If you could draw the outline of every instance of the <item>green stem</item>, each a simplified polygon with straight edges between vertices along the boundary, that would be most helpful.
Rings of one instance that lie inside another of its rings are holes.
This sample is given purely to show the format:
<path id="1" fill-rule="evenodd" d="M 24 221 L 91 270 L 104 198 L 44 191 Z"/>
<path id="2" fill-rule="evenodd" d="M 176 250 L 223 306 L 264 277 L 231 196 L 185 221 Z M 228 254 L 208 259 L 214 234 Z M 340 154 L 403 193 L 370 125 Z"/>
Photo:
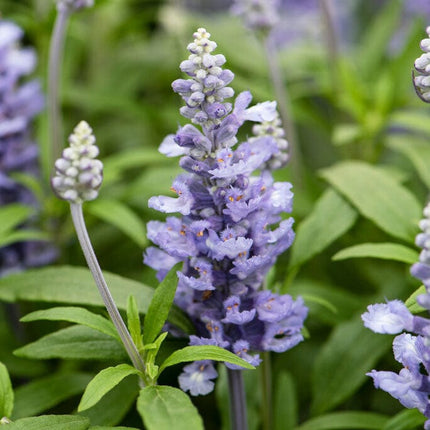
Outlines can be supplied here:
<path id="1" fill-rule="evenodd" d="M 230 397 L 230 407 L 231 429 L 234 430 L 248 430 L 247 420 L 246 401 L 243 379 L 242 370 L 233 370 L 228 368 L 227 371 L 228 377 L 228 381 Z"/>
<path id="2" fill-rule="evenodd" d="M 58 159 L 61 155 L 62 143 L 62 121 L 59 96 L 60 79 L 65 37 L 68 20 L 71 12 L 68 8 L 63 8 L 58 11 L 54 26 L 50 44 L 48 68 L 48 108 L 49 130 L 51 146 L 50 155 L 48 162 L 49 167 L 53 165 L 54 160 Z"/>
<path id="3" fill-rule="evenodd" d="M 99 264 L 91 243 L 86 227 L 82 209 L 82 204 L 71 203 L 70 207 L 73 221 L 80 244 L 86 260 L 95 281 L 100 294 L 113 323 L 132 362 L 135 368 L 141 372 L 143 377 L 145 377 L 145 365 L 143 360 L 120 314 L 108 287 L 103 275 Z"/>
<path id="4" fill-rule="evenodd" d="M 301 181 L 301 170 L 300 166 L 301 160 L 301 153 L 298 142 L 296 129 L 293 116 L 290 97 L 286 86 L 283 80 L 277 50 L 266 36 L 264 43 L 264 49 L 273 87 L 277 101 L 279 111 L 287 140 L 289 144 L 290 161 L 292 170 L 296 185 L 299 185 Z"/>
<path id="5" fill-rule="evenodd" d="M 273 422 L 272 399 L 272 391 L 271 368 L 271 357 L 270 352 L 267 351 L 263 353 L 263 360 L 261 364 L 262 395 L 262 410 L 263 430 L 273 430 Z"/>

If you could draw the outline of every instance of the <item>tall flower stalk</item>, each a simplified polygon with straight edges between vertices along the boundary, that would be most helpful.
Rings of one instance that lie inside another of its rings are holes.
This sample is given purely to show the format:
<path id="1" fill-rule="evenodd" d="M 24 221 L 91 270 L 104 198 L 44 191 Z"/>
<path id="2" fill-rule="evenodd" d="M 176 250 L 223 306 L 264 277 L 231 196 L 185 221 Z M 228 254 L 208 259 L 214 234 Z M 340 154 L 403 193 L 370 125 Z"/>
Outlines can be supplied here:
<path id="1" fill-rule="evenodd" d="M 48 65 L 48 100 L 49 128 L 51 147 L 52 159 L 49 160 L 48 165 L 51 166 L 53 160 L 57 159 L 61 154 L 63 138 L 62 125 L 62 121 L 59 92 L 60 94 L 60 80 L 63 57 L 65 37 L 68 23 L 70 15 L 75 11 L 93 5 L 93 0 L 57 0 L 57 14 L 51 39 L 50 45 Z"/>
<path id="2" fill-rule="evenodd" d="M 83 202 L 96 199 L 102 180 L 102 162 L 96 158 L 100 152 L 95 144 L 95 138 L 90 127 L 83 121 L 78 124 L 69 138 L 70 146 L 62 151 L 62 157 L 55 162 L 56 173 L 51 182 L 52 186 L 58 197 L 69 202 L 73 221 L 78 238 L 86 260 L 109 315 L 135 368 L 141 372 L 143 378 L 145 374 L 145 365 L 120 314 L 108 287 L 93 249 L 86 227 L 82 209 Z"/>
<path id="3" fill-rule="evenodd" d="M 144 259 L 145 263 L 157 270 L 159 280 L 178 262 L 183 262 L 183 270 L 176 272 L 179 279 L 175 301 L 189 316 L 196 328 L 196 335 L 190 336 L 190 345 L 215 345 L 228 349 L 253 365 L 261 363 L 259 352 L 266 351 L 283 352 L 293 347 L 303 339 L 301 331 L 307 310 L 301 298 L 294 300 L 288 295 L 280 295 L 262 288 L 265 276 L 280 254 L 290 246 L 294 238 L 292 218 L 282 219 L 280 214 L 291 211 L 293 194 L 289 183 L 274 181 L 270 170 L 284 166 L 287 158 L 287 142 L 283 137 L 275 102 L 261 103 L 249 108 L 252 97 L 248 91 L 238 94 L 233 105 L 225 100 L 235 95 L 233 89 L 228 86 L 235 77 L 231 71 L 222 67 L 227 62 L 223 54 L 212 54 L 217 46 L 205 29 L 201 28 L 194 33 L 194 41 L 188 45 L 190 55 L 179 67 L 190 79 L 177 79 L 171 86 L 186 102 L 179 112 L 192 123 L 179 128 L 176 134 L 167 136 L 158 149 L 167 156 L 181 156 L 180 165 L 186 171 L 174 180 L 171 189 L 178 197 L 158 196 L 149 199 L 149 206 L 164 213 L 180 213 L 178 217 L 168 216 L 166 222 L 152 221 L 147 225 L 148 237 L 158 247 L 148 247 Z M 212 391 L 217 373 L 211 361 L 188 364 L 179 378 L 180 387 L 194 395 L 203 395 Z M 247 429 L 241 369 L 227 363 L 232 404 L 232 421 L 234 428 Z M 253 136 L 239 144 L 238 131 L 245 121 L 254 121 Z"/>

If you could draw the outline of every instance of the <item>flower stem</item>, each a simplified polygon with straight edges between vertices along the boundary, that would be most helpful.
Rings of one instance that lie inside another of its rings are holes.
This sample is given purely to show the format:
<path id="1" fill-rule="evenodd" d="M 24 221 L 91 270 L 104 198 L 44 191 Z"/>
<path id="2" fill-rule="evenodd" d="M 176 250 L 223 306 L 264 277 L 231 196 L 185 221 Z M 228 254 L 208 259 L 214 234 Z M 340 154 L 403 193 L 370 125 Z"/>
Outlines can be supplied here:
<path id="1" fill-rule="evenodd" d="M 278 105 L 283 127 L 284 127 L 287 140 L 289 144 L 289 150 L 292 170 L 296 185 L 299 185 L 301 176 L 300 169 L 301 156 L 291 105 L 291 99 L 282 78 L 281 71 L 278 59 L 278 53 L 268 37 L 265 38 L 264 45 L 264 49 L 273 86 Z"/>
<path id="2" fill-rule="evenodd" d="M 262 417 L 263 423 L 262 430 L 272 430 L 273 426 L 272 411 L 272 391 L 271 368 L 271 359 L 270 352 L 267 351 L 263 353 L 263 360 L 261 364 L 262 395 Z"/>
<path id="3" fill-rule="evenodd" d="M 62 121 L 59 97 L 60 77 L 67 23 L 71 12 L 68 8 L 62 8 L 58 10 L 50 43 L 48 70 L 48 107 L 49 129 L 51 146 L 50 153 L 50 160 L 48 160 L 48 166 L 52 166 L 54 160 L 60 157 L 62 145 Z"/>
<path id="4" fill-rule="evenodd" d="M 135 368 L 141 372 L 143 378 L 145 374 L 145 364 L 135 345 L 129 332 L 120 314 L 104 278 L 88 234 L 85 223 L 82 210 L 82 204 L 71 203 L 70 207 L 73 221 L 80 244 L 86 260 L 107 310 L 127 352 Z"/>
<path id="5" fill-rule="evenodd" d="M 230 406 L 231 428 L 233 430 L 247 430 L 248 428 L 247 422 L 246 401 L 243 379 L 242 370 L 237 370 L 227 369 L 228 379 L 230 398 Z"/>

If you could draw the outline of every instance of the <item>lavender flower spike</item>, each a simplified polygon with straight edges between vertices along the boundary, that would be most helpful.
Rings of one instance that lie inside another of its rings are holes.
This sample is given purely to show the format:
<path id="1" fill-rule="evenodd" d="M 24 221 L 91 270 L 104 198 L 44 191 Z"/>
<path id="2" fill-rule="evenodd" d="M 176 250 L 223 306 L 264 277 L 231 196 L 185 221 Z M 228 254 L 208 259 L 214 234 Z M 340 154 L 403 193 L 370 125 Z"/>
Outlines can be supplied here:
<path id="1" fill-rule="evenodd" d="M 55 162 L 56 175 L 52 179 L 51 183 L 54 190 L 59 197 L 72 203 L 80 203 L 90 200 L 94 200 L 98 195 L 98 191 L 102 182 L 102 172 L 103 166 L 101 161 L 95 158 L 100 154 L 98 148 L 95 144 L 95 138 L 90 127 L 85 121 L 81 121 L 75 128 L 69 139 L 70 146 L 63 150 L 62 157 Z"/>
<path id="2" fill-rule="evenodd" d="M 244 21 L 247 27 L 252 30 L 257 30 L 270 31 L 279 21 L 279 14 L 280 0 L 234 0 L 231 10 L 233 14 L 240 16 Z"/>
<path id="3" fill-rule="evenodd" d="M 407 408 L 417 408 L 427 419 L 424 429 L 430 430 L 430 319 L 412 315 L 406 306 L 399 299 L 383 304 L 370 305 L 367 312 L 362 316 L 365 326 L 378 333 L 401 333 L 394 339 L 393 344 L 394 358 L 404 366 L 398 374 L 391 371 L 379 371 L 373 370 L 367 375 L 372 377 L 376 388 L 380 388 L 389 393 Z M 423 282 L 426 288 L 426 293 L 417 297 L 417 302 L 430 312 L 430 202 L 424 209 L 424 218 L 419 224 L 422 231 L 416 238 L 416 244 L 422 248 L 418 263 L 414 264 L 411 269 L 411 274 Z M 416 336 L 406 333 L 401 331 L 406 331 L 416 334 Z"/>
<path id="4" fill-rule="evenodd" d="M 156 270 L 158 279 L 162 279 L 176 262 L 184 262 L 182 273 L 178 272 L 179 281 L 175 301 L 189 316 L 195 325 L 197 335 L 189 338 L 192 345 L 216 345 L 229 350 L 254 365 L 260 364 L 259 353 L 263 351 L 284 352 L 303 340 L 301 331 L 308 311 L 301 298 L 294 300 L 288 295 L 276 294 L 262 289 L 265 276 L 280 254 L 289 248 L 294 238 L 292 217 L 282 221 L 281 214 L 291 212 L 293 196 L 289 182 L 274 182 L 271 171 L 283 163 L 287 144 L 278 128 L 279 121 L 275 102 L 264 102 L 249 108 L 252 97 L 247 91 L 237 96 L 233 106 L 223 100 L 233 95 L 233 90 L 227 86 L 233 79 L 232 71 L 220 69 L 226 60 L 223 55 L 212 55 L 217 44 L 209 39 L 209 33 L 201 27 L 194 35 L 194 42 L 188 46 L 191 56 L 179 66 L 191 79 L 178 79 L 172 84 L 173 90 L 181 95 L 186 104 L 180 112 L 193 123 L 180 127 L 175 135 L 169 135 L 161 144 L 160 151 L 168 156 L 181 156 L 179 164 L 186 171 L 173 180 L 174 197 L 152 196 L 148 204 L 156 210 L 170 214 L 165 222 L 151 221 L 147 225 L 148 237 L 158 247 L 149 247 L 143 261 Z M 213 387 L 214 371 L 205 364 L 196 363 L 186 367 L 179 379 L 181 388 L 194 394 L 207 394 Z M 239 143 L 237 133 L 246 120 L 256 123 L 254 136 Z M 229 365 L 229 372 L 237 372 L 236 368 Z"/>
<path id="5" fill-rule="evenodd" d="M 426 28 L 426 32 L 428 36 L 428 38 L 423 39 L 420 44 L 421 49 L 425 52 L 415 61 L 414 65 L 415 69 L 419 74 L 418 76 L 413 75 L 413 82 L 417 95 L 425 102 L 430 103 L 430 26 Z"/>

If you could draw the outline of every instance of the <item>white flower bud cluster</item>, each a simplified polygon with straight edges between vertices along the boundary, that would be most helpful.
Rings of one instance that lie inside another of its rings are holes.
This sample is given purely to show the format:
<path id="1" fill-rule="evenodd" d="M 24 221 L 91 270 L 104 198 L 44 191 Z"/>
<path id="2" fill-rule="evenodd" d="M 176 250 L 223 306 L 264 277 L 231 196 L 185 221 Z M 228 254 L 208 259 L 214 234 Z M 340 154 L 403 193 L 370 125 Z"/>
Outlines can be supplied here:
<path id="1" fill-rule="evenodd" d="M 273 137 L 277 145 L 279 152 L 271 157 L 266 163 L 266 167 L 271 170 L 275 170 L 284 166 L 287 162 L 289 158 L 287 151 L 288 147 L 288 143 L 285 138 L 285 132 L 282 126 L 281 120 L 278 112 L 275 110 L 273 119 L 269 120 L 264 120 L 254 125 L 252 131 L 255 137 L 251 137 L 249 140 L 251 143 L 260 137 L 269 136 Z"/>
<path id="2" fill-rule="evenodd" d="M 414 76 L 414 81 L 413 81 L 417 94 L 422 100 L 426 102 L 430 102 L 430 26 L 425 29 L 429 37 L 422 40 L 420 46 L 424 53 L 415 61 L 414 65 L 415 69 L 421 74 L 418 76 Z"/>
<path id="3" fill-rule="evenodd" d="M 180 69 L 192 78 L 187 80 L 181 79 L 176 80 L 172 85 L 174 91 L 180 94 L 186 102 L 186 106 L 182 107 L 180 111 L 183 116 L 191 119 L 193 123 L 209 126 L 219 124 L 224 117 L 231 111 L 231 103 L 224 103 L 224 99 L 232 97 L 234 94 L 233 88 L 227 86 L 232 80 L 234 76 L 230 70 L 223 70 L 222 67 L 226 61 L 223 54 L 211 55 L 218 45 L 210 39 L 210 34 L 203 28 L 199 28 L 193 35 L 195 40 L 189 44 L 187 48 L 190 54 L 187 60 L 183 61 L 180 65 Z"/>
<path id="4" fill-rule="evenodd" d="M 62 155 L 55 163 L 56 174 L 52 179 L 51 183 L 54 190 L 59 197 L 72 203 L 81 203 L 85 201 L 94 200 L 98 195 L 98 191 L 102 183 L 103 171 L 103 165 L 101 161 L 95 158 L 99 155 L 99 150 L 95 143 L 95 138 L 90 127 L 87 122 L 81 121 L 75 128 L 69 139 L 70 146 L 64 149 Z"/>

